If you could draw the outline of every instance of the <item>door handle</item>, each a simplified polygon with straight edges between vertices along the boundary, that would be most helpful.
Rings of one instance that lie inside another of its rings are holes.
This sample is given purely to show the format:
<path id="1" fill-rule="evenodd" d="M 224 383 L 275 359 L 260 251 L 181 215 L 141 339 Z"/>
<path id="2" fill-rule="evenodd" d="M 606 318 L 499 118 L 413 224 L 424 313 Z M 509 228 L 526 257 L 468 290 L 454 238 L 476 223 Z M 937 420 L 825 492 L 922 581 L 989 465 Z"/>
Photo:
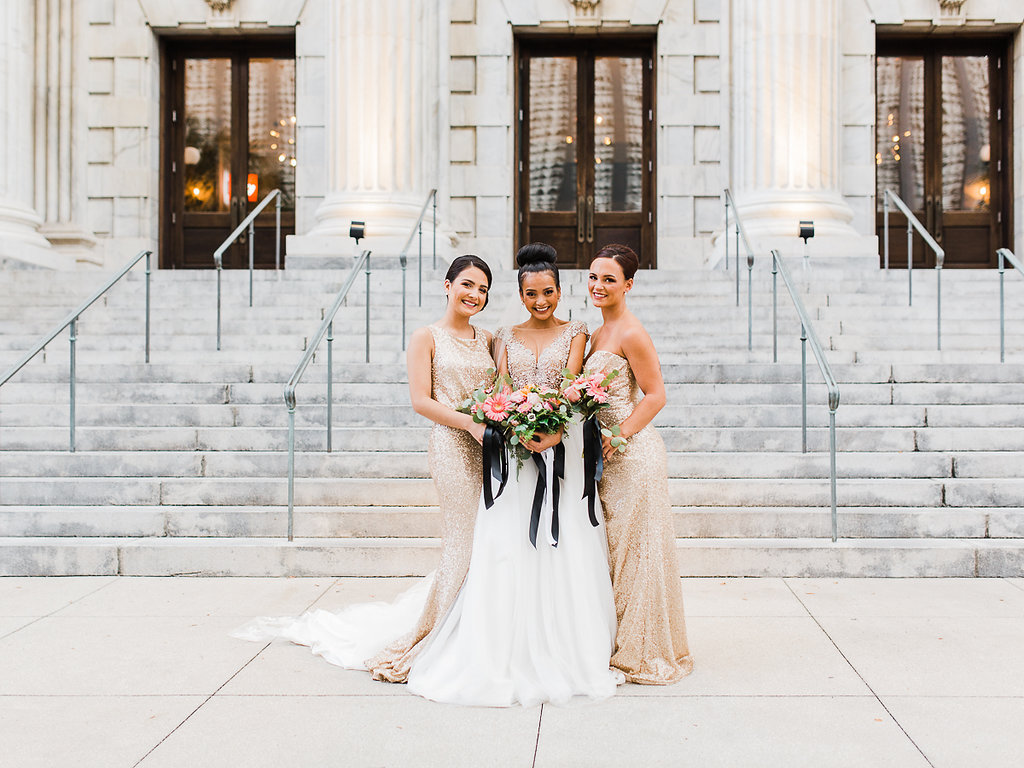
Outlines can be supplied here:
<path id="1" fill-rule="evenodd" d="M 579 196 L 577 203 L 577 239 L 578 243 L 583 243 L 585 240 L 585 201 L 583 196 Z"/>
<path id="2" fill-rule="evenodd" d="M 588 195 L 586 200 L 587 210 L 586 221 L 587 219 L 586 230 L 586 238 L 588 243 L 593 243 L 594 239 L 594 199 L 592 195 Z"/>

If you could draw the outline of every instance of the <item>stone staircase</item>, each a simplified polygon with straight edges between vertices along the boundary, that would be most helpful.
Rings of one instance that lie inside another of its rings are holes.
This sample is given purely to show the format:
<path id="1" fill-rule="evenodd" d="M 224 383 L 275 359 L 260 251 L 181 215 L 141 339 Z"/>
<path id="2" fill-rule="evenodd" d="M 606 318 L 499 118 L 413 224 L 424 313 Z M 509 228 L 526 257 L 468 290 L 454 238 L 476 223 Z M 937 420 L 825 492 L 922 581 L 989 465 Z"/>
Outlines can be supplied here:
<path id="1" fill-rule="evenodd" d="M 68 354 L 65 334 L 0 390 L 0 574 L 408 575 L 426 573 L 437 560 L 440 526 L 425 453 L 428 425 L 408 406 L 400 331 L 400 272 L 385 261 L 372 275 L 372 363 L 363 363 L 365 295 L 360 279 L 335 321 L 334 453 L 325 453 L 325 345 L 321 347 L 298 392 L 295 543 L 286 542 L 287 423 L 282 387 L 346 275 L 343 270 L 303 269 L 257 273 L 255 308 L 247 307 L 247 273 L 226 272 L 222 351 L 215 351 L 214 281 L 210 272 L 154 272 L 152 363 L 143 363 L 142 274 L 133 274 L 84 315 L 79 325 L 76 453 L 68 453 Z M 916 272 L 913 307 L 906 307 L 906 272 L 880 273 L 873 261 L 804 270 L 796 257 L 790 267 L 841 385 L 842 402 L 838 412 L 839 543 L 830 542 L 826 391 L 810 358 L 808 454 L 801 454 L 798 321 L 780 281 L 780 363 L 772 363 L 770 275 L 762 263 L 755 269 L 753 352 L 747 350 L 746 278 L 738 309 L 731 273 L 639 273 L 630 304 L 650 329 L 663 361 L 669 404 L 656 420 L 667 445 L 682 571 L 692 575 L 1018 575 L 1024 572 L 1024 406 L 1024 342 L 1010 334 L 1006 363 L 998 363 L 998 279 L 995 272 L 946 271 L 943 278 L 943 352 L 935 351 L 935 274 Z M 97 273 L 0 272 L 0 371 L 103 280 Z M 513 271 L 500 271 L 482 324 L 488 327 L 520 319 Z M 422 309 L 415 306 L 415 270 L 410 271 L 409 329 L 437 318 L 443 305 L 440 273 L 426 273 Z M 584 272 L 563 272 L 563 312 L 597 325 L 600 315 L 587 306 Z M 1024 321 L 1024 285 L 1007 276 L 1008 330 Z"/>

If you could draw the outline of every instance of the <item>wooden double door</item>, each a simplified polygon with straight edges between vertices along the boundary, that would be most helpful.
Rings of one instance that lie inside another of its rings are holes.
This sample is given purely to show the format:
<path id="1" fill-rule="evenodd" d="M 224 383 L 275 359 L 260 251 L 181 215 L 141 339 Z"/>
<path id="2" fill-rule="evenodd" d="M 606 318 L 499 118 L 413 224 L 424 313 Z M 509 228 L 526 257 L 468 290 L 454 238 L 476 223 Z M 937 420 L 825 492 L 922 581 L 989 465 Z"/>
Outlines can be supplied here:
<path id="1" fill-rule="evenodd" d="M 608 243 L 623 243 L 635 249 L 644 268 L 656 266 L 654 192 L 654 41 L 651 37 L 581 41 L 577 39 L 517 39 L 517 93 L 518 105 L 516 227 L 517 248 L 529 242 L 545 242 L 556 248 L 561 266 L 586 269 L 594 253 Z"/>
<path id="2" fill-rule="evenodd" d="M 161 266 L 168 268 L 213 268 L 213 253 L 259 202 L 275 189 L 282 191 L 281 258 L 283 267 L 285 235 L 294 233 L 295 174 L 299 150 L 296 130 L 294 41 L 248 38 L 236 41 L 198 42 L 167 42 L 162 57 L 164 81 L 162 149 Z M 268 204 L 255 220 L 254 263 L 259 268 L 275 267 L 276 201 Z M 245 232 L 224 254 L 224 268 L 248 268 L 248 241 Z"/>
<path id="3" fill-rule="evenodd" d="M 883 196 L 886 189 L 897 193 L 945 252 L 944 267 L 995 267 L 995 249 L 1009 245 L 1012 204 L 1012 160 L 1008 44 L 1006 39 L 932 38 L 878 38 L 876 65 L 876 156 L 877 231 L 883 253 Z M 906 217 L 890 205 L 889 226 L 889 267 L 907 267 Z M 915 268 L 935 265 L 934 253 L 915 232 L 913 243 Z"/>

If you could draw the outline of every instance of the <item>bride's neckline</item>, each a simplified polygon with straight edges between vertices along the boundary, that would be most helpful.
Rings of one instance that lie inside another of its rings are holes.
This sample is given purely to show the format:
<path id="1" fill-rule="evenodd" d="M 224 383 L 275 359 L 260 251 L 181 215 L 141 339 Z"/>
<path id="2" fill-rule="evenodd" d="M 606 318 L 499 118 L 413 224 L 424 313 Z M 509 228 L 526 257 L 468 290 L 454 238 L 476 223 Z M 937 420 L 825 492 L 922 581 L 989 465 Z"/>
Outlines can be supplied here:
<path id="1" fill-rule="evenodd" d="M 545 346 L 536 353 L 517 336 L 519 329 L 514 326 L 509 326 L 509 331 L 511 340 L 530 353 L 534 360 L 534 368 L 539 367 L 541 358 L 547 350 L 551 348 L 562 336 L 568 328 L 572 325 L 572 321 L 568 321 L 557 327 L 561 329 L 552 339 L 550 343 Z M 531 330 L 548 330 L 546 329 L 528 329 Z"/>

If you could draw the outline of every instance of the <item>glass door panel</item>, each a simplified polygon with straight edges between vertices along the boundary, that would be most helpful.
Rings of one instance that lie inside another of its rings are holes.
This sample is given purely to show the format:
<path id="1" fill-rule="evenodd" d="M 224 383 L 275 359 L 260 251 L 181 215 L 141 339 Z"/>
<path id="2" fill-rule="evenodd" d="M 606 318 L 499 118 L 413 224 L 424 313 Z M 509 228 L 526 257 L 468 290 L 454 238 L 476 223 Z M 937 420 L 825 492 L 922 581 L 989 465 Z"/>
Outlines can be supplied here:
<path id="1" fill-rule="evenodd" d="M 537 57 L 530 59 L 531 110 L 529 123 L 530 203 L 531 210 L 539 212 L 575 212 L 577 195 L 578 112 L 577 107 L 577 62 L 575 58 L 563 57 Z"/>
<path id="2" fill-rule="evenodd" d="M 924 210 L 925 165 L 924 60 L 920 58 L 878 56 L 877 64 L 878 120 L 876 126 L 876 165 L 877 204 L 880 211 L 885 188 L 894 191 L 914 212 Z"/>
<path id="3" fill-rule="evenodd" d="M 253 59 L 249 61 L 248 86 L 248 151 L 246 196 L 250 209 L 276 187 L 281 190 L 283 210 L 294 210 L 295 170 L 298 164 L 295 104 L 295 62 L 290 59 Z"/>
<path id="4" fill-rule="evenodd" d="M 230 59 L 185 59 L 185 106 L 184 113 L 185 137 L 183 150 L 179 161 L 184 169 L 184 210 L 190 212 L 223 212 L 229 210 L 231 197 L 231 158 L 232 130 L 231 109 L 232 105 L 231 86 L 232 69 Z"/>
<path id="5" fill-rule="evenodd" d="M 600 57 L 595 60 L 594 137 L 594 192 L 596 212 L 627 211 L 640 212 L 643 206 L 642 183 L 643 139 L 643 60 L 639 58 Z"/>
<path id="6" fill-rule="evenodd" d="M 942 58 L 942 123 L 943 127 L 942 208 L 943 212 L 960 211 L 986 211 L 990 209 L 991 191 L 989 168 L 991 152 L 989 124 L 990 106 L 988 57 L 948 56 Z"/>

